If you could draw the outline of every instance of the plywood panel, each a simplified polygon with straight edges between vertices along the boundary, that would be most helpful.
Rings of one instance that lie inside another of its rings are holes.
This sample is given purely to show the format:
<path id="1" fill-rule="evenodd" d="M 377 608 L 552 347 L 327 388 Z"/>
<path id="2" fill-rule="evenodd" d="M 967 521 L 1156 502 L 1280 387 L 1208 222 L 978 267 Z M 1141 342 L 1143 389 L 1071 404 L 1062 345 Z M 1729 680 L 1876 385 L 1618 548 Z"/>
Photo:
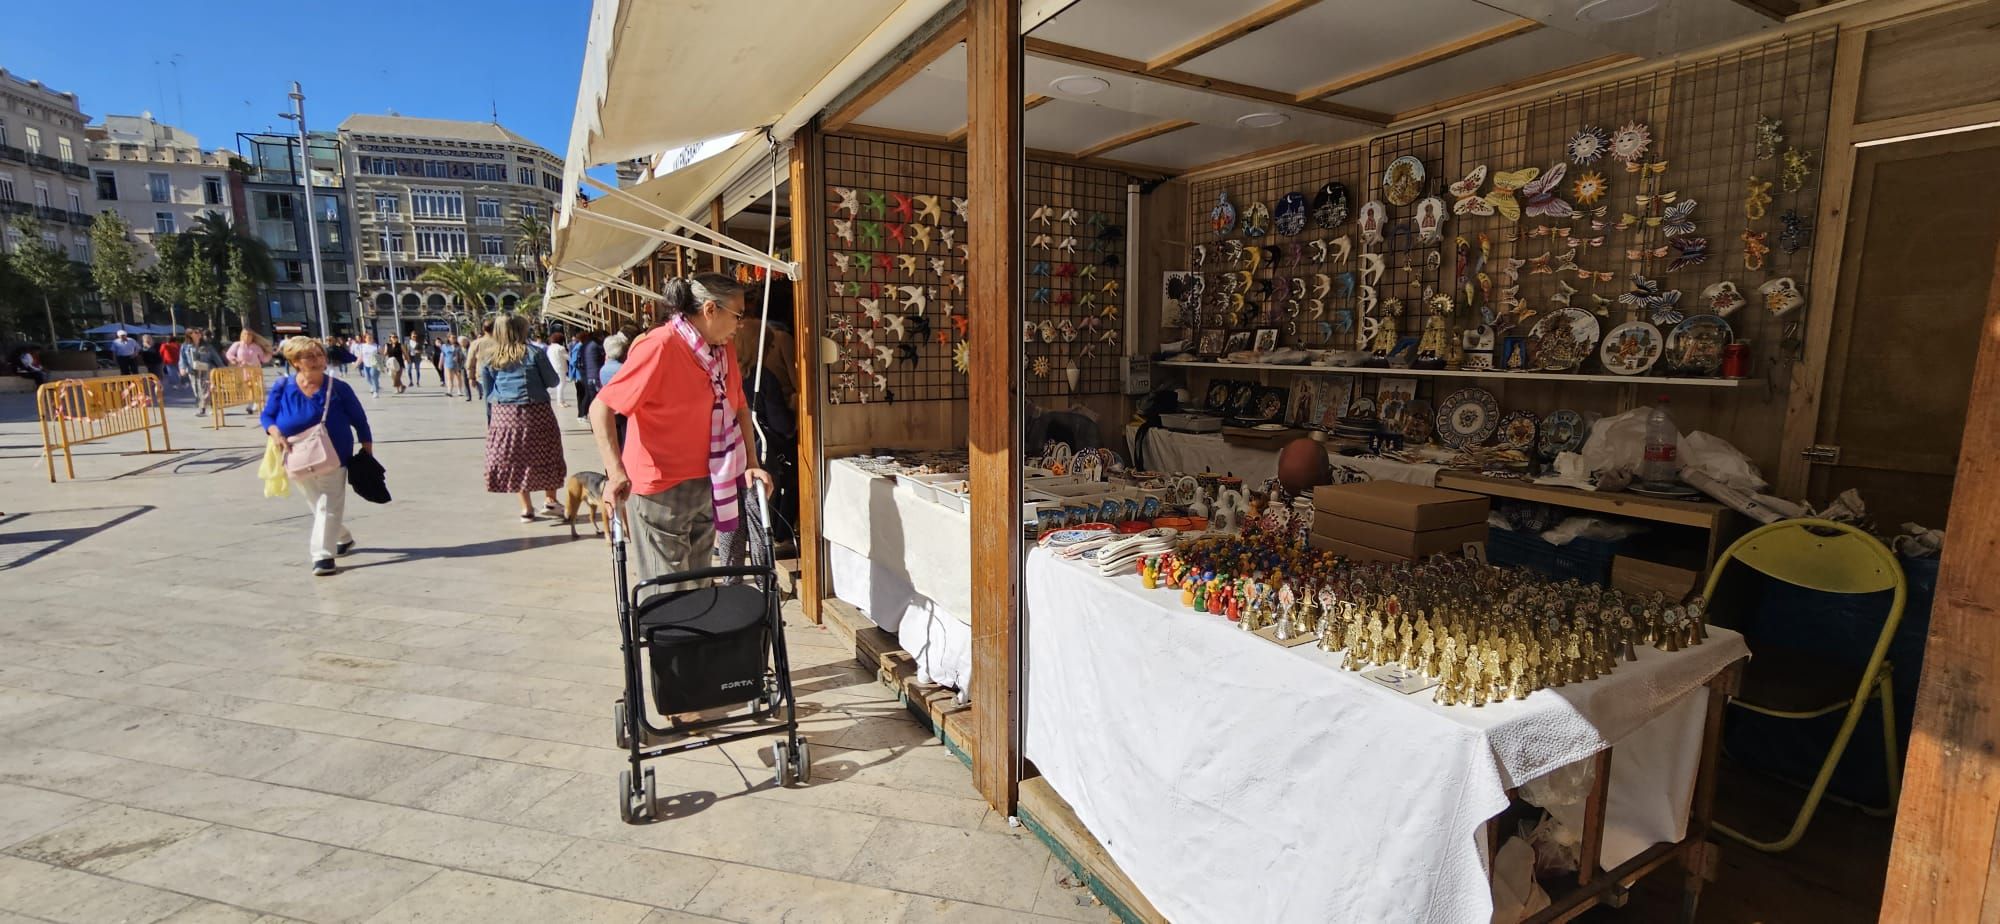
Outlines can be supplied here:
<path id="1" fill-rule="evenodd" d="M 1280 23 L 1187 62 L 1181 68 L 1195 73 L 1297 94 L 1343 75 L 1366 71 L 1514 20 L 1513 14 L 1463 0 L 1398 0 L 1392 3 L 1328 2 L 1300 12 Z"/>
<path id="2" fill-rule="evenodd" d="M 2000 100 L 2000 80 L 1995 77 L 1995 62 L 2000 60 L 2000 4 L 1984 3 L 1958 12 L 1876 30 L 1868 35 L 1862 85 L 1857 101 L 1856 122 L 1866 122 Z"/>

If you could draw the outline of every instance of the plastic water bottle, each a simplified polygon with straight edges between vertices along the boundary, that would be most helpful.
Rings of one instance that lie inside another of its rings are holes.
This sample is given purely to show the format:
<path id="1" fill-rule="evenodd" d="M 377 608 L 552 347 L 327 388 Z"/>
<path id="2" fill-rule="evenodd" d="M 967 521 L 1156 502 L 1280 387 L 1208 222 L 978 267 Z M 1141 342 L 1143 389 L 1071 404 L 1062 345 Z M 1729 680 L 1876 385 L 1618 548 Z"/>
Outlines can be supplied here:
<path id="1" fill-rule="evenodd" d="M 1641 483 L 1674 483 L 1678 481 L 1677 430 L 1668 409 L 1669 397 L 1661 395 L 1647 418 L 1644 454 L 1638 473 Z"/>

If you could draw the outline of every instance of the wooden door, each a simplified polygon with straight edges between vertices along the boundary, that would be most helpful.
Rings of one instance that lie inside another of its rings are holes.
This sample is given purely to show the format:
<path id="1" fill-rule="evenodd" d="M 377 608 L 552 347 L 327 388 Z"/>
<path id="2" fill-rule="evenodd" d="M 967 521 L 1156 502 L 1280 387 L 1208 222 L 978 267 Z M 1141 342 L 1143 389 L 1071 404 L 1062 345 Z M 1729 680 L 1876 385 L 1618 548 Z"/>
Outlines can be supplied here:
<path id="1" fill-rule="evenodd" d="M 1858 489 L 1875 520 L 1889 528 L 1907 521 L 1943 528 L 1953 486 L 1980 328 L 2000 230 L 2000 128 L 1863 148 L 1857 153 L 1852 201 L 1816 443 L 1839 448 L 1838 463 L 1814 465 L 1809 490 L 1814 503 L 1824 503 L 1849 488 Z"/>

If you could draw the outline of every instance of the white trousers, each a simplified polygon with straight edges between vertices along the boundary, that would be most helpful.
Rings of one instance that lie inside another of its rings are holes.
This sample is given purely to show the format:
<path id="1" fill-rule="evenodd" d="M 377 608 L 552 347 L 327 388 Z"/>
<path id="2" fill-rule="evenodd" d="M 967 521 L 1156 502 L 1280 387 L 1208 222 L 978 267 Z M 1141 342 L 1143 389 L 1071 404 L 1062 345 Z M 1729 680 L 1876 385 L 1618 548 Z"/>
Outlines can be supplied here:
<path id="1" fill-rule="evenodd" d="M 348 488 L 346 467 L 340 467 L 315 476 L 290 475 L 290 484 L 300 491 L 313 515 L 308 544 L 309 560 L 313 562 L 336 558 L 336 544 L 351 540 L 351 535 L 344 524 L 344 508 Z"/>

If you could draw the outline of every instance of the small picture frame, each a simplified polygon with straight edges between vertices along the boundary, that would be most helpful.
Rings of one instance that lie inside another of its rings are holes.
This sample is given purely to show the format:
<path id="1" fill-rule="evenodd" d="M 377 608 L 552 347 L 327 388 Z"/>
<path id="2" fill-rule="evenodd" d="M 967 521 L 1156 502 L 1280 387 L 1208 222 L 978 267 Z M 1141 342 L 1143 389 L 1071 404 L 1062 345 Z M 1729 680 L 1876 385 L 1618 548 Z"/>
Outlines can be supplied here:
<path id="1" fill-rule="evenodd" d="M 1244 351 L 1250 349 L 1252 333 L 1248 331 L 1235 331 L 1229 333 L 1223 350 L 1224 354 L 1229 354 Z"/>
<path id="2" fill-rule="evenodd" d="M 1277 349 L 1279 344 L 1279 329 L 1274 327 L 1268 327 L 1255 329 L 1253 349 L 1259 352 L 1269 352 Z"/>
<path id="3" fill-rule="evenodd" d="M 1222 355 L 1225 343 L 1225 332 L 1219 328 L 1208 328 L 1200 330 L 1196 353 L 1203 357 L 1214 357 Z"/>

